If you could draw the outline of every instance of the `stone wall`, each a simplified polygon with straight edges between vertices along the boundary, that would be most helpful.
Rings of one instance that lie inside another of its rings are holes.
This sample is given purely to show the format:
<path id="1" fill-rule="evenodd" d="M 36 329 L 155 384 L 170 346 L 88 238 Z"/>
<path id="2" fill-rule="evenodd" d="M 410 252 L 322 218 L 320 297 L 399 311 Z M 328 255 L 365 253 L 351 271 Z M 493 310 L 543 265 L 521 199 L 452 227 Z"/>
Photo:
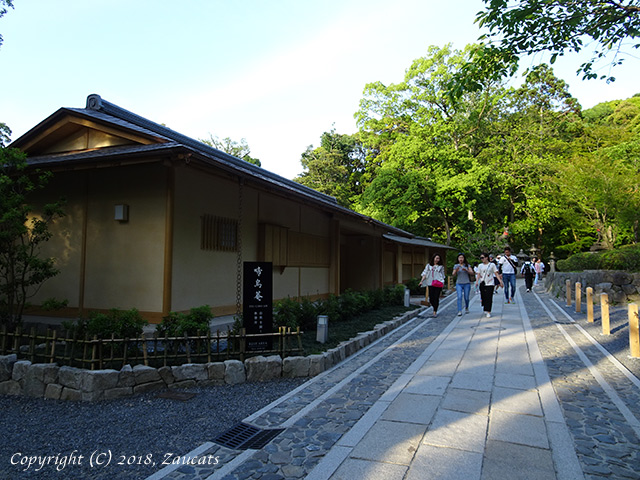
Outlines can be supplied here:
<path id="1" fill-rule="evenodd" d="M 242 362 L 237 360 L 156 368 L 142 365 L 125 365 L 122 369 L 88 370 L 54 364 L 34 364 L 26 360 L 19 360 L 15 354 L 0 357 L 0 395 L 20 395 L 58 400 L 78 400 L 87 401 L 110 400 L 158 390 L 241 383 L 246 381 L 259 382 L 281 377 L 312 377 L 332 367 L 351 355 L 418 315 L 419 309 L 378 325 L 371 331 L 365 332 L 321 354 L 281 358 L 277 355 L 252 357 Z"/>
<path id="2" fill-rule="evenodd" d="M 621 304 L 629 302 L 635 302 L 640 300 L 640 273 L 632 273 L 623 271 L 601 270 L 586 270 L 582 272 L 556 272 L 548 274 L 545 278 L 545 286 L 549 292 L 559 297 L 566 297 L 566 280 L 570 280 L 572 297 L 575 302 L 575 283 L 581 282 L 582 298 L 586 300 L 586 287 L 592 287 L 594 292 L 594 301 L 599 303 L 599 295 L 602 293 L 608 293 L 610 303 L 617 303 Z"/>

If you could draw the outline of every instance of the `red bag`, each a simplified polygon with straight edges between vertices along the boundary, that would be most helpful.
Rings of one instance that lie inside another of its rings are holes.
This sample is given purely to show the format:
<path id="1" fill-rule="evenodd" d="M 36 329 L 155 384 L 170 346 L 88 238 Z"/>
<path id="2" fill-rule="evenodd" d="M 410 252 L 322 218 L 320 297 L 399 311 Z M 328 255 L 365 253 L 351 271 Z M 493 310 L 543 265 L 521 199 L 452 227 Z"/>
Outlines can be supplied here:
<path id="1" fill-rule="evenodd" d="M 443 282 L 437 280 L 433 280 L 431 286 L 435 287 L 439 287 L 440 288 L 444 286 Z"/>

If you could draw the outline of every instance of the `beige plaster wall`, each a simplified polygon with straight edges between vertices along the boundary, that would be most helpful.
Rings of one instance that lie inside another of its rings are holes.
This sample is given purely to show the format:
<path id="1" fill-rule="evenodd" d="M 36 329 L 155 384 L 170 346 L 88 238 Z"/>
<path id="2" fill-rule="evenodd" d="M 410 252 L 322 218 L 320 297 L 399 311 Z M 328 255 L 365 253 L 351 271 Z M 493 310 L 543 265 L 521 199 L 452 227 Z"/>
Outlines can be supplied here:
<path id="1" fill-rule="evenodd" d="M 45 283 L 32 303 L 37 305 L 47 298 L 68 299 L 70 308 L 80 308 L 82 283 L 84 279 L 84 309 L 136 308 L 141 311 L 161 312 L 162 304 L 166 176 L 164 168 L 159 165 L 138 165 L 110 169 L 56 173 L 42 198 L 48 201 L 62 196 L 66 197 L 65 217 L 57 221 L 52 228 L 53 238 L 43 247 L 43 254 L 55 256 L 60 274 Z M 129 204 L 129 222 L 114 221 L 115 204 Z M 83 226 L 86 214 L 86 260 L 84 272 L 82 266 Z"/>
<path id="2" fill-rule="evenodd" d="M 200 250 L 201 231 L 201 216 L 207 214 L 236 219 L 238 218 L 238 182 L 231 179 L 215 176 L 189 167 L 180 167 L 175 170 L 174 232 L 173 255 L 173 273 L 171 309 L 175 311 L 182 311 L 205 304 L 215 307 L 235 307 L 236 291 L 237 253 L 231 252 Z M 249 208 L 245 208 L 242 225 L 243 241 L 243 261 L 255 260 L 255 247 L 256 229 L 251 227 L 255 222 Z M 243 194 L 245 204 L 251 204 L 253 195 L 245 188 Z"/>
<path id="3" fill-rule="evenodd" d="M 162 307 L 165 238 L 166 194 L 166 169 L 159 164 L 130 166 L 89 172 L 88 180 L 87 241 L 86 256 L 85 307 L 96 308 L 136 308 L 141 311 L 160 312 Z M 115 204 L 129 204 L 129 219 L 126 223 L 114 220 Z"/>

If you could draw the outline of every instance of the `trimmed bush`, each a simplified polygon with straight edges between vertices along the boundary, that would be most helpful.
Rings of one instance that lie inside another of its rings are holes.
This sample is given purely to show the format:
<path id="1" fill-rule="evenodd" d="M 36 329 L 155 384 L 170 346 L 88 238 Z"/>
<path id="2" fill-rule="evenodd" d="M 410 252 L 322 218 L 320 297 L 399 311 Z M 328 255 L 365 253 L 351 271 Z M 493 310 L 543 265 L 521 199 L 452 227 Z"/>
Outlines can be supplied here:
<path id="1" fill-rule="evenodd" d="M 274 323 L 276 327 L 284 326 L 294 328 L 300 327 L 303 331 L 316 328 L 317 315 L 327 315 L 334 322 L 339 322 L 351 319 L 363 313 L 390 305 L 402 305 L 404 301 L 404 284 L 371 291 L 359 292 L 348 290 L 339 296 L 331 295 L 327 298 L 312 303 L 307 297 L 298 302 L 289 298 L 275 302 L 274 307 Z"/>
<path id="2" fill-rule="evenodd" d="M 79 337 L 86 335 L 93 337 L 94 335 L 100 338 L 111 338 L 112 334 L 116 338 L 133 338 L 140 337 L 143 331 L 143 327 L 148 323 L 141 315 L 137 309 L 134 308 L 130 310 L 111 309 L 108 313 L 90 312 L 87 319 L 78 319 L 74 322 L 63 322 L 63 326 L 68 330 L 76 332 Z"/>
<path id="3" fill-rule="evenodd" d="M 620 248 L 596 253 L 588 252 L 584 252 L 576 254 L 564 260 L 559 260 L 557 263 L 558 270 L 567 272 L 572 271 L 597 270 L 620 270 L 634 272 L 640 271 L 640 245 L 629 245 Z"/>
<path id="4" fill-rule="evenodd" d="M 159 336 L 163 336 L 174 337 L 187 335 L 194 336 L 205 333 L 209 330 L 210 321 L 215 317 L 211 314 L 211 309 L 207 304 L 203 306 L 192 308 L 189 313 L 170 312 L 168 316 L 164 317 L 160 325 L 157 326 L 157 331 Z"/>

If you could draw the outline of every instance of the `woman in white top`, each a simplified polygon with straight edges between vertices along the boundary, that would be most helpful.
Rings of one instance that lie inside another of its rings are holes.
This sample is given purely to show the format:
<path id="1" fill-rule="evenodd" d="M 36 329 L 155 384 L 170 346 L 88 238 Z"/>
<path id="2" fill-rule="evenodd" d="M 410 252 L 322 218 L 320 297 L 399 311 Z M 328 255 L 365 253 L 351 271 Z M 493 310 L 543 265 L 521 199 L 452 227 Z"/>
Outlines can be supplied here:
<path id="1" fill-rule="evenodd" d="M 437 312 L 439 305 L 439 301 L 442 289 L 444 285 L 445 277 L 445 271 L 439 254 L 434 254 L 429 264 L 426 265 L 422 273 L 420 285 L 428 287 L 429 297 L 429 301 L 433 308 L 433 317 L 437 316 Z"/>
<path id="2" fill-rule="evenodd" d="M 485 253 L 480 256 L 482 262 L 478 267 L 478 272 L 476 278 L 476 282 L 479 284 L 483 309 L 487 318 L 491 316 L 494 286 L 494 278 L 497 278 L 501 286 L 504 288 L 502 277 L 494 263 L 489 262 L 489 255 Z"/>

